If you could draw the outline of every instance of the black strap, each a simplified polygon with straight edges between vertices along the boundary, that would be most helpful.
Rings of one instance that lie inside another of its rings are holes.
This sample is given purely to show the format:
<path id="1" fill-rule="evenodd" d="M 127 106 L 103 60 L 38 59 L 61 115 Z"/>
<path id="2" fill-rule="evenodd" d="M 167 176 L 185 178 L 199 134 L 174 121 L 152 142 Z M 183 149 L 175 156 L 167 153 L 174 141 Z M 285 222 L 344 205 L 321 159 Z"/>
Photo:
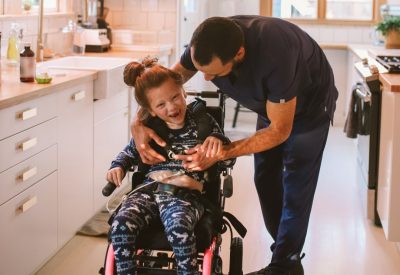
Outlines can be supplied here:
<path id="1" fill-rule="evenodd" d="M 247 230 L 243 224 L 234 216 L 231 213 L 227 212 L 224 211 L 223 214 L 224 217 L 228 219 L 229 222 L 235 229 L 242 238 L 244 238 L 247 232 Z"/>

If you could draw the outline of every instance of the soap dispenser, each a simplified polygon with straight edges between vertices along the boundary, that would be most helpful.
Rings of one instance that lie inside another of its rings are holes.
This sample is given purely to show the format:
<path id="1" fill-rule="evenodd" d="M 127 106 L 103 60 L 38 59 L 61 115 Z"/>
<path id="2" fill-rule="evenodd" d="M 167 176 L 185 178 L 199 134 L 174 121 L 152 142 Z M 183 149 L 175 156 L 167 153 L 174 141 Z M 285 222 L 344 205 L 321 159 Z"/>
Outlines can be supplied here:
<path id="1" fill-rule="evenodd" d="M 8 41 L 7 56 L 7 63 L 11 65 L 16 65 L 19 61 L 18 39 L 18 24 L 14 23 L 11 24 L 11 29 L 9 35 Z"/>

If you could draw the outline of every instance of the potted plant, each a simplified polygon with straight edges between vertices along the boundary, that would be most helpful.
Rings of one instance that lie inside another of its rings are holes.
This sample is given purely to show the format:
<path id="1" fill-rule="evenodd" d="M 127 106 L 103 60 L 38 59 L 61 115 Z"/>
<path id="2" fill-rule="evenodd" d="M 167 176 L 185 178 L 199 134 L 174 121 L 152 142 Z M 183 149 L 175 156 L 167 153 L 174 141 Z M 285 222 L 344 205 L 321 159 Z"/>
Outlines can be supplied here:
<path id="1" fill-rule="evenodd" d="M 378 23 L 376 28 L 385 38 L 385 44 L 386 48 L 400 48 L 400 17 L 389 17 Z"/>

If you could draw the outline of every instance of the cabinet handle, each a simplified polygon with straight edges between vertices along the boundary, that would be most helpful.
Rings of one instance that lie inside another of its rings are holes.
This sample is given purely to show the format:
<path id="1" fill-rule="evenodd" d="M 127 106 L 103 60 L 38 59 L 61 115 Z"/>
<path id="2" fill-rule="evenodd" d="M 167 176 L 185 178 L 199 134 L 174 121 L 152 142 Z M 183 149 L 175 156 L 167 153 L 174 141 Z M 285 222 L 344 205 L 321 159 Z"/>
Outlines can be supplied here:
<path id="1" fill-rule="evenodd" d="M 79 92 L 78 92 L 72 95 L 72 99 L 75 101 L 77 101 L 81 100 L 85 98 L 85 91 L 81 91 Z"/>
<path id="2" fill-rule="evenodd" d="M 37 167 L 34 167 L 30 169 L 29 170 L 24 172 L 20 177 L 20 178 L 23 182 L 36 175 L 37 173 Z"/>
<path id="3" fill-rule="evenodd" d="M 25 120 L 35 117 L 37 114 L 37 108 L 33 108 L 28 110 L 21 112 L 23 113 L 20 113 L 19 117 L 20 119 Z"/>
<path id="4" fill-rule="evenodd" d="M 33 138 L 29 140 L 25 142 L 24 142 L 19 146 L 22 151 L 25 151 L 33 147 L 37 144 L 37 138 Z"/>
<path id="5" fill-rule="evenodd" d="M 32 207 L 37 204 L 37 200 L 38 201 L 36 196 L 33 197 L 19 207 L 19 210 L 23 213 L 30 209 Z"/>

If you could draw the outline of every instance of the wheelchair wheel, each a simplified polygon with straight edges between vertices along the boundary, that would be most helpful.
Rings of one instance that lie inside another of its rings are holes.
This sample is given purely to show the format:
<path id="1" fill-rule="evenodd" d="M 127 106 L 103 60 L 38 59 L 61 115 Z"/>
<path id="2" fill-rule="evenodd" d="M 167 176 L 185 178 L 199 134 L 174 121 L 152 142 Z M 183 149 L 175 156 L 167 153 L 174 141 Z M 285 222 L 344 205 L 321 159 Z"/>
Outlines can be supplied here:
<path id="1" fill-rule="evenodd" d="M 106 275 L 112 275 L 116 274 L 116 268 L 114 259 L 114 255 L 113 248 L 111 244 L 108 244 L 108 246 L 106 252 L 104 263 L 104 266 L 99 270 L 99 274 Z"/>
<path id="2" fill-rule="evenodd" d="M 230 258 L 229 275 L 243 275 L 242 267 L 243 255 L 243 243 L 241 238 L 237 237 L 236 237 L 232 239 L 232 240 L 230 252 Z"/>

